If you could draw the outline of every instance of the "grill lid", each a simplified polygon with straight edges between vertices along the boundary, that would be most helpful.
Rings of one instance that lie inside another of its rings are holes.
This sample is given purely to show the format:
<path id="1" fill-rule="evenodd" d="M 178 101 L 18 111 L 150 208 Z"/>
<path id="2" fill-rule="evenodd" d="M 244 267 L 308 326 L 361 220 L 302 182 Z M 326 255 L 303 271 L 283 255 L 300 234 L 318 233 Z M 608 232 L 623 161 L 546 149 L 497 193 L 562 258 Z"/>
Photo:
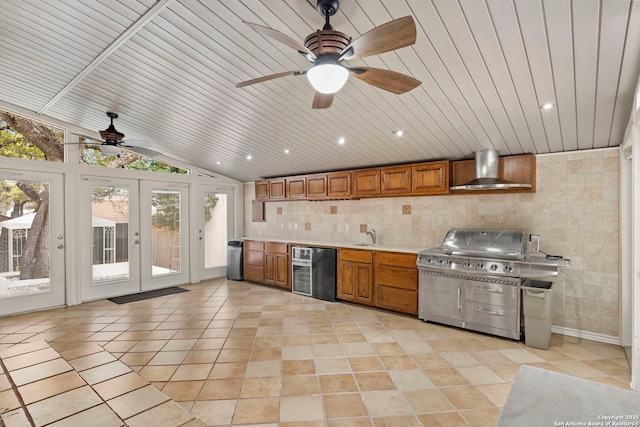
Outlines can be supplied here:
<path id="1" fill-rule="evenodd" d="M 498 228 L 452 228 L 447 234 L 442 245 L 442 249 L 445 254 L 478 257 L 486 257 L 499 259 L 522 260 L 526 256 L 525 241 L 526 230 L 522 229 Z"/>

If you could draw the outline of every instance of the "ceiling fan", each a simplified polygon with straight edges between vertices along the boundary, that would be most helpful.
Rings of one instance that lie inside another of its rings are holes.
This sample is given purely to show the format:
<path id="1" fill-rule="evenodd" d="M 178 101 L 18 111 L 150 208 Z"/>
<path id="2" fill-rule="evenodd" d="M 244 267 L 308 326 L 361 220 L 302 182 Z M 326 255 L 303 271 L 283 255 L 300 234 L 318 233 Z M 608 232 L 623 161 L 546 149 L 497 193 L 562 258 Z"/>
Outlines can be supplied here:
<path id="1" fill-rule="evenodd" d="M 125 134 L 116 130 L 113 123 L 114 119 L 119 117 L 117 113 L 111 112 L 106 112 L 107 116 L 110 117 L 111 122 L 107 129 L 99 131 L 102 140 L 99 141 L 92 137 L 80 134 L 74 134 L 85 139 L 85 144 L 92 145 L 96 145 L 104 154 L 112 156 L 120 154 L 123 149 L 148 157 L 155 157 L 161 155 L 162 153 L 149 149 L 151 145 L 149 142 L 140 140 L 124 140 Z"/>
<path id="2" fill-rule="evenodd" d="M 329 108 L 333 102 L 334 94 L 341 89 L 351 75 L 369 84 L 396 94 L 408 92 L 421 84 L 421 82 L 405 74 L 383 69 L 366 67 L 350 67 L 343 65 L 342 61 L 375 55 L 412 45 L 416 40 L 416 27 L 412 16 L 408 16 L 391 21 L 376 27 L 354 40 L 345 34 L 334 30 L 330 23 L 330 19 L 339 9 L 339 0 L 317 0 L 317 9 L 325 18 L 325 24 L 322 30 L 318 30 L 306 37 L 303 44 L 276 30 L 253 23 L 244 22 L 249 26 L 264 36 L 269 37 L 296 50 L 314 65 L 309 70 L 289 71 L 262 77 L 238 83 L 238 88 L 282 77 L 306 75 L 316 91 L 312 105 L 314 109 Z"/>

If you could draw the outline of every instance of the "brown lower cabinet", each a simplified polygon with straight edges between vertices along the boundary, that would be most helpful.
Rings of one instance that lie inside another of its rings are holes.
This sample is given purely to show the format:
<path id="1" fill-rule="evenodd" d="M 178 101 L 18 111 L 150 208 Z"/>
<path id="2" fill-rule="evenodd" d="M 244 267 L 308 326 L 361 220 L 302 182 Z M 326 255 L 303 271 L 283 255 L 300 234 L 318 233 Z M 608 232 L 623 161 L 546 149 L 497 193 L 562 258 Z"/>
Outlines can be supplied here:
<path id="1" fill-rule="evenodd" d="M 290 278 L 289 245 L 285 243 L 271 242 L 263 242 L 244 240 L 244 258 L 243 263 L 245 280 L 290 289 Z"/>
<path id="2" fill-rule="evenodd" d="M 418 314 L 418 271 L 416 265 L 417 255 L 412 254 L 378 251 L 375 257 L 375 288 L 374 290 L 376 307 L 412 314 Z"/>
<path id="3" fill-rule="evenodd" d="M 338 259 L 337 298 L 362 304 L 369 305 L 374 305 L 373 272 L 373 251 L 349 249 L 340 248 L 338 251 Z"/>

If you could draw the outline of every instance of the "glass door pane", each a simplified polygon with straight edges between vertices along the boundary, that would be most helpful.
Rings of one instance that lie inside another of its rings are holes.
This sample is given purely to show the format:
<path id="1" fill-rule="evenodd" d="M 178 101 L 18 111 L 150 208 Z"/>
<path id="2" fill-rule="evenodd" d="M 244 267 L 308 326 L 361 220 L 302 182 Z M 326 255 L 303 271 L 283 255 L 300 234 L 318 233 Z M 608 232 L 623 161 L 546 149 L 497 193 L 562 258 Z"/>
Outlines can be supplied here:
<path id="1" fill-rule="evenodd" d="M 85 301 L 122 295 L 139 291 L 140 287 L 138 215 L 139 204 L 138 197 L 138 183 L 134 180 L 116 180 L 97 178 L 85 178 L 82 182 L 82 200 L 88 209 L 82 209 L 81 229 L 86 231 L 81 233 L 82 292 L 82 300 Z"/>
<path id="2" fill-rule="evenodd" d="M 233 203 L 233 191 L 229 189 L 211 188 L 202 185 L 199 192 L 199 219 L 200 223 L 198 228 L 199 250 L 200 279 L 206 279 L 216 277 L 222 277 L 226 276 L 227 254 L 227 242 L 232 237 L 232 230 L 233 218 L 231 214 Z"/>
<path id="3" fill-rule="evenodd" d="M 141 270 L 142 274 L 141 289 L 146 290 L 157 289 L 182 284 L 189 283 L 188 210 L 188 186 L 179 184 L 144 181 L 140 181 L 141 195 L 141 254 Z"/>
<path id="4" fill-rule="evenodd" d="M 50 200 L 62 200 L 62 179 L 61 175 L 29 172 L 30 180 L 24 180 L 0 176 L 0 315 L 4 315 L 59 306 L 65 304 L 64 263 L 64 240 L 63 203 L 50 204 Z"/>

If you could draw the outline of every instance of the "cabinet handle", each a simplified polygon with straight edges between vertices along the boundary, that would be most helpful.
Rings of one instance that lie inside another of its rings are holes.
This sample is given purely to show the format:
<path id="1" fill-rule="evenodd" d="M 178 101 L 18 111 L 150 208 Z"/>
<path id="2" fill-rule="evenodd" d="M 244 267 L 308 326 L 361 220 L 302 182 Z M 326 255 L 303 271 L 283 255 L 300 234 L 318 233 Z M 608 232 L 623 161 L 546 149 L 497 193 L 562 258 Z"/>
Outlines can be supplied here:
<path id="1" fill-rule="evenodd" d="M 499 288 L 497 289 L 486 286 L 483 286 L 477 285 L 473 287 L 477 290 L 484 291 L 486 291 L 492 293 L 500 293 L 500 294 L 504 293 L 504 289 L 503 288 Z"/>
<path id="2" fill-rule="evenodd" d="M 457 290 L 457 306 L 459 313 L 462 309 L 462 299 L 461 294 L 461 290 L 460 286 Z"/>
<path id="3" fill-rule="evenodd" d="M 492 315 L 500 316 L 504 316 L 504 312 L 501 310 L 495 310 L 497 311 L 490 310 L 486 310 L 482 307 L 475 307 L 474 309 L 475 311 L 484 313 Z"/>

